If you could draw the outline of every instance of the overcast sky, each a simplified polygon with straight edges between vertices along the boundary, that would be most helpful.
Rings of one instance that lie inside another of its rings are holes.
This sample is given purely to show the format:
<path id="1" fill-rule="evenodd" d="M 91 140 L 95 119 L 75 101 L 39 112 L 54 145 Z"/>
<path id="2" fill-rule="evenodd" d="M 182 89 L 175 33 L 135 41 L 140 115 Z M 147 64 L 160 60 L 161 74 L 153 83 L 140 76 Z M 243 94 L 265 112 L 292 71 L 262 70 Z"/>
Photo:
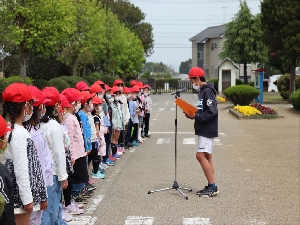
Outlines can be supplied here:
<path id="1" fill-rule="evenodd" d="M 190 38 L 208 27 L 221 25 L 230 21 L 239 10 L 240 0 L 131 0 L 129 1 L 139 7 L 146 15 L 146 22 L 152 23 L 155 43 L 154 48 L 154 52 L 151 57 L 147 58 L 147 62 L 162 62 L 171 66 L 177 73 L 179 70 L 180 63 L 187 60 L 192 57 L 192 52 Z M 260 0 L 247 0 L 247 3 L 250 8 L 252 14 L 256 14 L 260 12 Z"/>

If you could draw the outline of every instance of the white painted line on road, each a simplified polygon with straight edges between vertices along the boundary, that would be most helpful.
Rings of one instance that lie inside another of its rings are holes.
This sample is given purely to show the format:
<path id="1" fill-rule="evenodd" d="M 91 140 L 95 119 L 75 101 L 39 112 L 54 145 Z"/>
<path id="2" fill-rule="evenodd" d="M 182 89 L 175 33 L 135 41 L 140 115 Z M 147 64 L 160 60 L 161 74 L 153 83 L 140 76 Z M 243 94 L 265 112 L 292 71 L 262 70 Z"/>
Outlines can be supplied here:
<path id="1" fill-rule="evenodd" d="M 212 225 L 211 220 L 210 222 L 210 218 L 206 218 L 196 217 L 194 218 L 184 218 L 183 221 L 183 225 Z"/>
<path id="2" fill-rule="evenodd" d="M 158 105 L 158 103 L 152 103 L 152 105 Z"/>
<path id="3" fill-rule="evenodd" d="M 245 219 L 244 218 L 244 222 L 248 225 L 266 225 L 267 224 L 266 221 L 259 220 L 253 219 L 247 219 L 249 220 Z"/>
<path id="4" fill-rule="evenodd" d="M 132 153 L 136 151 L 136 148 L 132 148 L 128 151 Z"/>
<path id="5" fill-rule="evenodd" d="M 152 132 L 151 130 L 151 134 L 174 134 L 175 132 L 174 131 L 170 132 Z M 177 134 L 194 134 L 194 132 L 177 132 Z"/>
<path id="6" fill-rule="evenodd" d="M 157 140 L 157 144 L 163 144 L 170 143 L 171 138 L 160 138 Z"/>
<path id="7" fill-rule="evenodd" d="M 92 199 L 92 201 L 93 203 L 88 207 L 87 208 L 85 211 L 85 213 L 89 214 L 93 214 L 95 210 L 96 210 L 100 202 L 103 200 L 104 196 L 105 195 L 101 194 Z"/>
<path id="8" fill-rule="evenodd" d="M 214 138 L 213 143 L 213 145 L 223 145 L 219 138 Z"/>
<path id="9" fill-rule="evenodd" d="M 174 111 L 175 109 L 176 108 L 171 108 L 171 111 Z"/>
<path id="10" fill-rule="evenodd" d="M 69 225 L 94 225 L 97 219 L 97 217 L 87 216 L 73 216 L 72 221 L 66 223 Z"/>
<path id="11" fill-rule="evenodd" d="M 152 120 L 156 120 L 158 119 L 154 119 Z"/>
<path id="12" fill-rule="evenodd" d="M 218 133 L 219 135 L 226 136 L 225 133 Z"/>
<path id="13" fill-rule="evenodd" d="M 196 144 L 195 138 L 183 138 L 183 144 Z"/>
<path id="14" fill-rule="evenodd" d="M 126 220 L 125 221 L 125 225 L 152 225 L 154 220 L 154 217 L 148 217 L 132 216 L 127 216 Z"/>
<path id="15" fill-rule="evenodd" d="M 160 111 L 160 112 L 166 109 L 164 108 L 159 108 L 158 111 Z"/>

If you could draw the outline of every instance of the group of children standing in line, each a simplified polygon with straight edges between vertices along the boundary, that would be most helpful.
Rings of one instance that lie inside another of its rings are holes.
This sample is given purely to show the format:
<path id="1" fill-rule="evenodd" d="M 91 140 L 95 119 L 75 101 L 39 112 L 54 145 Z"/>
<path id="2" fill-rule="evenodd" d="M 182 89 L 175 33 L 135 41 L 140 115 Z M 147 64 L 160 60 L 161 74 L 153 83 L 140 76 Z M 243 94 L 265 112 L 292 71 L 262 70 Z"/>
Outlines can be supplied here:
<path id="1" fill-rule="evenodd" d="M 22 83 L 14 83 L 7 87 L 2 94 L 3 106 L 3 113 L 0 117 L 0 151 L 5 151 L 6 160 L 5 165 L 0 163 L 0 224 L 35 225 L 60 225 L 72 220 L 72 215 L 77 215 L 83 213 L 87 198 L 91 197 L 95 188 L 93 179 L 105 178 L 107 168 L 116 164 L 117 160 L 132 146 L 137 146 L 144 141 L 143 137 L 149 137 L 149 123 L 152 101 L 150 95 L 150 86 L 134 80 L 130 82 L 130 88 L 124 86 L 123 81 L 116 79 L 112 88 L 100 80 L 89 87 L 85 82 L 78 82 L 74 88 L 68 88 L 59 93 L 55 87 L 47 87 L 41 90 L 34 86 L 28 86 Z"/>

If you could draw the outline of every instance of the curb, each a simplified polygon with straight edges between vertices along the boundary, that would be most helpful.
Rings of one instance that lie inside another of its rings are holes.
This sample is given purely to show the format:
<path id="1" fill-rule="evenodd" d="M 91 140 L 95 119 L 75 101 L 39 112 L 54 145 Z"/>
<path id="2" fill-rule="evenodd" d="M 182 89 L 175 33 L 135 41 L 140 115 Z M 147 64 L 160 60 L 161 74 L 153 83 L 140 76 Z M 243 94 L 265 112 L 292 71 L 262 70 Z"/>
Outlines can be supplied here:
<path id="1" fill-rule="evenodd" d="M 238 119 L 246 119 L 244 115 L 233 109 L 229 109 L 229 113 Z M 276 115 L 278 116 L 273 119 L 284 118 L 284 116 Z M 271 119 L 269 118 L 255 118 L 258 119 Z"/>

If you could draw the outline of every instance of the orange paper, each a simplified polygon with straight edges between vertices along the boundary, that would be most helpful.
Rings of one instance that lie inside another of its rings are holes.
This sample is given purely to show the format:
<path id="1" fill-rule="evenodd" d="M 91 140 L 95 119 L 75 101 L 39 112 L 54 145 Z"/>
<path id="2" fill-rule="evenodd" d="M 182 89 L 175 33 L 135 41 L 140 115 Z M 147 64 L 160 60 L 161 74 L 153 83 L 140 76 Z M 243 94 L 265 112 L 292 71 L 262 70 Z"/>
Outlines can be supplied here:
<path id="1" fill-rule="evenodd" d="M 176 98 L 175 104 L 176 103 L 183 111 L 183 112 L 189 115 L 191 115 L 195 113 L 196 113 L 197 109 L 197 108 L 190 104 L 180 98 Z"/>

